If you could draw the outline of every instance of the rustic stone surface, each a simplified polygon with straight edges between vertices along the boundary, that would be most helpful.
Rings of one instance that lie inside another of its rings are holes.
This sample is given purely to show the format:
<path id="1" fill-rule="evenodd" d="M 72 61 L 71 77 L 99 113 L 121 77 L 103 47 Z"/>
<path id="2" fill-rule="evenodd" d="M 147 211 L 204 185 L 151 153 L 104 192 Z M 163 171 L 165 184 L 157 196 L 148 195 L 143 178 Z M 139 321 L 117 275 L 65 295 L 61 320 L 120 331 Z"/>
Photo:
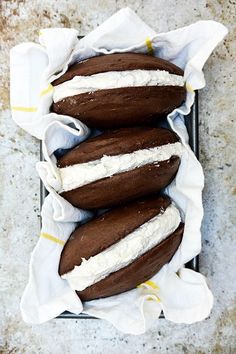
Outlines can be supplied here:
<path id="1" fill-rule="evenodd" d="M 0 267 L 1 273 L 0 298 L 0 353 L 120 353 L 236 353 L 236 346 L 234 332 L 236 317 L 234 274 L 235 274 L 235 254 L 233 250 L 235 213 L 235 171 L 233 167 L 235 152 L 235 133 L 233 122 L 235 115 L 235 1 L 227 0 L 223 1 L 215 0 L 205 1 L 165 0 L 153 1 L 129 0 L 68 1 L 44 0 L 2 0 L 0 5 L 2 12 L 0 27 L 2 39 L 1 50 L 1 84 L 2 107 L 0 123 L 0 176 L 1 180 L 0 201 L 1 210 Z M 209 320 L 189 326 L 172 324 L 164 320 L 159 320 L 147 334 L 137 337 L 121 334 L 109 324 L 103 321 L 90 320 L 55 320 L 39 326 L 28 326 L 22 322 L 19 311 L 19 300 L 27 280 L 29 257 L 38 237 L 39 227 L 39 179 L 35 170 L 35 164 L 39 157 L 39 143 L 15 125 L 10 116 L 9 105 L 9 63 L 8 52 L 12 46 L 23 41 L 36 40 L 39 28 L 48 27 L 76 27 L 81 34 L 86 34 L 123 6 L 129 6 L 151 26 L 159 32 L 167 31 L 203 19 L 214 19 L 222 22 L 229 28 L 230 32 L 226 39 L 215 51 L 204 67 L 207 87 L 200 92 L 200 134 L 201 160 L 205 172 L 206 184 L 204 192 L 205 215 L 202 229 L 203 233 L 203 248 L 200 258 L 200 266 L 202 273 L 208 277 L 210 286 L 215 296 L 215 305 Z"/>

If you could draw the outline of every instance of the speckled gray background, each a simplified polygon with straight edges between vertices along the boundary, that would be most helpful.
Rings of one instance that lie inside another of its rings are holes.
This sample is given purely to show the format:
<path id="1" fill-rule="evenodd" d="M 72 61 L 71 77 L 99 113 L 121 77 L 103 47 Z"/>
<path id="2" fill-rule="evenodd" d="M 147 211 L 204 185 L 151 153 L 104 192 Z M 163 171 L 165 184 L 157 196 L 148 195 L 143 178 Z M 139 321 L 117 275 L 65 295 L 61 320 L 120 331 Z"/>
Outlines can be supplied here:
<path id="1" fill-rule="evenodd" d="M 2 13 L 0 27 L 2 37 L 1 50 L 1 84 L 0 156 L 0 218 L 1 222 L 0 249 L 0 353 L 112 353 L 117 354 L 121 352 L 126 354 L 145 353 L 236 353 L 235 329 L 236 315 L 235 297 L 236 289 L 234 279 L 236 265 L 235 260 L 235 211 L 236 207 L 235 168 L 233 161 L 235 154 L 235 74 L 236 70 L 235 63 L 235 22 L 236 2 L 231 0 L 191 1 L 182 0 L 112 1 L 48 0 L 1 0 L 0 4 Z M 157 31 L 161 32 L 180 27 L 201 19 L 215 19 L 226 25 L 230 31 L 225 41 L 218 47 L 205 65 L 206 87 L 200 94 L 200 158 L 205 172 L 206 182 L 204 193 L 205 216 L 202 229 L 203 233 L 203 250 L 200 257 L 200 266 L 202 273 L 208 277 L 210 286 L 215 296 L 215 304 L 210 319 L 190 326 L 178 325 L 162 320 L 157 321 L 153 328 L 146 334 L 138 337 L 121 334 L 108 323 L 98 320 L 55 320 L 39 326 L 29 326 L 23 323 L 19 311 L 19 300 L 28 278 L 28 266 L 30 254 L 37 240 L 39 231 L 39 179 L 35 170 L 35 164 L 39 157 L 39 143 L 15 125 L 11 119 L 9 108 L 9 48 L 23 41 L 36 41 L 39 28 L 48 27 L 76 27 L 82 35 L 87 33 L 116 11 L 125 6 L 130 6 L 145 21 Z"/>

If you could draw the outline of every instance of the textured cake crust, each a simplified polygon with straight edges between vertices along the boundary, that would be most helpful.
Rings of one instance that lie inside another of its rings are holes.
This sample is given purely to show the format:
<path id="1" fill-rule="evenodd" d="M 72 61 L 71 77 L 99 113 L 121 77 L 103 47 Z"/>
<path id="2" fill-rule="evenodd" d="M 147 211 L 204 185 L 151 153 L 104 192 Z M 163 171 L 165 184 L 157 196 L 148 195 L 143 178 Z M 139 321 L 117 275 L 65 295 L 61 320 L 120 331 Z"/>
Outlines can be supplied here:
<path id="1" fill-rule="evenodd" d="M 78 119 L 90 127 L 105 129 L 114 128 L 127 127 L 148 124 L 166 115 L 182 104 L 186 96 L 186 91 L 184 87 L 176 86 L 143 86 L 139 87 L 132 87 L 107 89 L 84 93 L 64 98 L 58 102 L 52 104 L 51 110 L 56 113 L 72 116 Z M 75 76 L 80 75 L 84 76 L 111 71 L 119 71 L 143 69 L 144 70 L 164 70 L 176 75 L 183 76 L 183 71 L 175 65 L 165 60 L 149 56 L 144 54 L 130 53 L 125 53 L 121 54 L 113 54 L 94 57 L 83 62 L 71 66 L 67 72 L 52 83 L 55 86 L 71 79 Z"/>
<path id="2" fill-rule="evenodd" d="M 159 191 L 170 183 L 176 175 L 180 162 L 180 158 L 175 156 L 167 160 L 160 162 L 157 164 L 148 164 L 132 170 L 114 175 L 112 177 L 108 177 L 69 191 L 61 193 L 61 196 L 67 200 L 73 205 L 84 209 L 107 208 L 134 200 L 147 195 L 151 195 Z"/>
<path id="3" fill-rule="evenodd" d="M 165 116 L 181 105 L 184 100 L 186 95 L 186 91 L 184 87 L 176 86 L 147 86 L 145 87 L 135 87 L 119 88 L 102 90 L 80 94 L 71 97 L 67 97 L 52 105 L 52 111 L 58 114 L 68 115 L 78 119 L 90 127 L 104 129 L 127 127 L 150 124 Z"/>
<path id="4" fill-rule="evenodd" d="M 158 58 L 144 54 L 134 53 L 118 53 L 107 55 L 97 56 L 76 64 L 72 65 L 67 71 L 67 72 L 53 82 L 52 81 L 52 85 L 55 86 L 72 79 L 76 76 L 85 76 L 111 71 L 138 70 L 136 69 L 149 70 L 163 70 L 167 71 L 172 74 L 183 76 L 183 70 L 171 63 L 163 59 Z"/>
<path id="5" fill-rule="evenodd" d="M 82 291 L 77 291 L 78 296 L 84 301 L 86 301 L 115 295 L 132 289 L 154 276 L 162 267 L 164 265 L 169 262 L 177 250 L 182 240 L 184 225 L 181 223 L 176 231 L 166 239 L 137 259 L 132 263 L 116 272 L 112 273 L 107 277 Z"/>
<path id="6" fill-rule="evenodd" d="M 170 204 L 170 199 L 164 195 L 160 197 L 148 198 L 117 208 L 107 212 L 101 216 L 77 228 L 72 234 L 65 245 L 61 255 L 59 270 L 60 275 L 67 273 L 73 269 L 75 265 L 80 265 L 83 258 L 87 259 L 101 252 L 120 240 L 151 219 L 167 208 Z"/>
<path id="7" fill-rule="evenodd" d="M 130 201 L 146 195 L 155 193 L 169 184 L 174 177 L 178 169 L 180 162 L 180 158 L 176 156 L 167 160 L 157 163 L 150 164 L 95 181 L 86 185 L 67 191 L 60 194 L 73 205 L 85 209 L 106 208 Z M 126 128 L 118 130 L 108 131 L 96 137 L 83 142 L 60 158 L 57 163 L 58 167 L 62 168 L 64 167 L 96 160 L 105 155 L 110 156 L 125 154 L 139 150 L 161 146 L 178 142 L 178 137 L 171 130 L 160 128 L 142 128 Z"/>
<path id="8" fill-rule="evenodd" d="M 175 143 L 179 141 L 179 138 L 170 130 L 161 128 L 141 127 L 136 128 L 125 128 L 106 132 L 96 137 L 90 139 L 80 144 L 64 155 L 57 161 L 57 166 L 61 168 L 77 164 L 84 163 L 102 158 L 104 155 L 111 156 L 131 153 L 138 150 L 156 147 L 162 145 Z"/>

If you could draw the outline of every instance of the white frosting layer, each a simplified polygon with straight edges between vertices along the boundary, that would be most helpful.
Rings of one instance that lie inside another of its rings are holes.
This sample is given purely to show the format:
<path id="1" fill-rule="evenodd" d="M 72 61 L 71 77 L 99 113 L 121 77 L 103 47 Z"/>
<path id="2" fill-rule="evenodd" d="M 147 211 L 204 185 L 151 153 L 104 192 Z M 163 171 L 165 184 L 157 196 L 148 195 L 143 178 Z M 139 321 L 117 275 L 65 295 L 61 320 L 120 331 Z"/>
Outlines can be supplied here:
<path id="1" fill-rule="evenodd" d="M 133 232 L 128 235 L 115 244 L 93 257 L 91 257 L 87 260 L 84 258 L 80 266 L 75 266 L 73 270 L 62 276 L 62 278 L 67 279 L 71 288 L 75 290 L 81 291 L 104 278 L 110 274 L 126 266 L 155 246 L 174 232 L 179 225 L 181 220 L 179 210 L 172 204 L 163 212 L 142 225 Z"/>
<path id="2" fill-rule="evenodd" d="M 131 170 L 150 163 L 157 163 L 168 159 L 175 155 L 180 157 L 182 153 L 182 146 L 180 142 L 177 142 L 172 144 L 168 144 L 157 147 L 146 149 L 138 150 L 131 153 L 112 156 L 107 156 L 105 155 L 100 159 L 81 164 L 77 164 L 59 169 L 61 178 L 62 188 L 60 192 L 64 191 L 68 191 L 93 182 L 106 177 L 109 177 L 115 174 Z"/>
<path id="3" fill-rule="evenodd" d="M 184 86 L 184 80 L 183 76 L 171 74 L 167 71 L 161 70 L 129 70 L 125 71 L 111 71 L 103 73 L 100 73 L 88 76 L 75 76 L 74 78 L 56 86 L 54 88 L 53 100 L 55 103 L 67 97 L 72 96 L 83 93 L 89 92 L 93 92 L 99 90 L 119 88 L 129 87 L 148 86 Z"/>

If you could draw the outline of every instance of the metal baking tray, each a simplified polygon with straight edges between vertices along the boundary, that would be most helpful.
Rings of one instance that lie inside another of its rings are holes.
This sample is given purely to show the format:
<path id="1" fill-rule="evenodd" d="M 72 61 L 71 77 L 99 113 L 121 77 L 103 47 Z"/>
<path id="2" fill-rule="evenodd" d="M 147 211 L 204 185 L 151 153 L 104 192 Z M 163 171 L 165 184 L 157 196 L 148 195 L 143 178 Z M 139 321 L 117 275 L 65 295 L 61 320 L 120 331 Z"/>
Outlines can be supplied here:
<path id="1" fill-rule="evenodd" d="M 193 106 L 189 115 L 185 116 L 185 123 L 189 136 L 189 144 L 197 158 L 199 159 L 199 128 L 198 105 L 198 93 L 196 90 L 195 95 L 195 101 Z M 56 318 L 71 319 L 96 319 L 95 317 L 88 315 L 84 313 L 78 314 L 74 314 L 66 311 L 61 314 Z M 186 264 L 186 267 L 195 271 L 199 271 L 199 256 L 197 256 Z M 47 192 L 40 179 L 40 206 L 41 208 L 47 193 Z M 43 160 L 42 148 L 40 143 L 40 160 Z M 161 314 L 160 318 L 164 318 L 163 314 Z"/>

